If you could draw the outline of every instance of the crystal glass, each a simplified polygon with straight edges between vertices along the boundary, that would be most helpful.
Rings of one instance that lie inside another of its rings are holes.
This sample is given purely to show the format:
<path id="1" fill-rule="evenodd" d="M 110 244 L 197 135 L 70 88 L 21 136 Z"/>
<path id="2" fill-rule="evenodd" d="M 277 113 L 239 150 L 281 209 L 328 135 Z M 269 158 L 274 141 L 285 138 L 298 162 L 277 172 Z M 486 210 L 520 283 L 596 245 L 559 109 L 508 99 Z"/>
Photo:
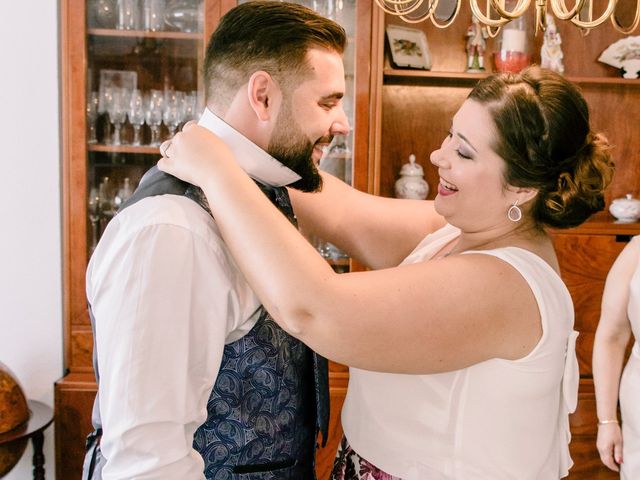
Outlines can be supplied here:
<path id="1" fill-rule="evenodd" d="M 183 121 L 185 114 L 185 103 L 184 99 L 185 95 L 184 92 L 178 91 L 167 91 L 165 97 L 165 102 L 163 112 L 163 121 L 169 131 L 169 137 L 173 137 L 179 124 Z"/>
<path id="2" fill-rule="evenodd" d="M 114 145 L 121 145 L 121 128 L 126 119 L 126 115 L 129 107 L 130 92 L 123 88 L 112 88 L 112 93 L 111 100 L 107 106 L 110 122 L 115 126 L 111 143 Z"/>
<path id="3" fill-rule="evenodd" d="M 98 205 L 99 230 L 98 234 L 101 235 L 108 223 L 115 214 L 114 197 L 114 193 L 111 184 L 110 178 L 105 176 L 99 186 L 98 189 L 97 201 Z"/>
<path id="4" fill-rule="evenodd" d="M 116 28 L 123 30 L 136 30 L 140 29 L 140 5 L 138 0 L 118 0 L 117 8 L 118 18 Z"/>
<path id="5" fill-rule="evenodd" d="M 116 1 L 114 0 L 94 0 L 90 6 L 90 12 L 93 16 L 93 21 L 98 27 L 105 28 L 115 28 L 117 16 Z"/>
<path id="6" fill-rule="evenodd" d="M 159 31 L 164 30 L 165 8 L 166 0 L 143 0 L 142 13 L 143 11 L 143 28 L 148 31 Z"/>
<path id="7" fill-rule="evenodd" d="M 179 31 L 188 32 L 195 32 L 198 28 L 199 16 L 199 11 L 198 2 L 195 0 L 173 0 L 168 3 L 164 17 L 165 23 L 170 26 Z"/>
<path id="8" fill-rule="evenodd" d="M 198 104 L 197 91 L 194 91 L 184 94 L 184 116 L 183 121 L 197 120 L 199 112 L 198 111 Z"/>
<path id="9" fill-rule="evenodd" d="M 88 216 L 91 226 L 91 231 L 90 252 L 93 252 L 97 244 L 99 238 L 100 218 L 100 199 L 98 193 L 98 188 L 92 187 L 89 194 L 88 201 Z"/>
<path id="10" fill-rule="evenodd" d="M 159 90 L 150 90 L 148 94 L 145 97 L 145 121 L 150 128 L 151 132 L 151 139 L 150 144 L 154 146 L 160 146 L 160 126 L 163 120 L 164 100 L 164 93 Z"/>
<path id="11" fill-rule="evenodd" d="M 92 144 L 97 143 L 96 124 L 98 116 L 99 96 L 98 92 L 89 92 L 87 103 L 86 114 L 87 120 L 88 130 L 88 143 Z"/>
<path id="12" fill-rule="evenodd" d="M 132 91 L 130 102 L 129 103 L 128 118 L 133 127 L 133 131 L 134 135 L 132 145 L 137 146 L 141 146 L 141 128 L 145 121 L 145 113 L 144 98 L 142 92 L 138 89 Z"/>
<path id="13" fill-rule="evenodd" d="M 99 91 L 98 112 L 101 115 L 108 115 L 108 107 L 113 101 L 113 87 L 107 87 L 101 86 Z M 111 143 L 110 128 L 110 120 L 103 123 L 104 128 L 103 135 L 103 143 Z"/>

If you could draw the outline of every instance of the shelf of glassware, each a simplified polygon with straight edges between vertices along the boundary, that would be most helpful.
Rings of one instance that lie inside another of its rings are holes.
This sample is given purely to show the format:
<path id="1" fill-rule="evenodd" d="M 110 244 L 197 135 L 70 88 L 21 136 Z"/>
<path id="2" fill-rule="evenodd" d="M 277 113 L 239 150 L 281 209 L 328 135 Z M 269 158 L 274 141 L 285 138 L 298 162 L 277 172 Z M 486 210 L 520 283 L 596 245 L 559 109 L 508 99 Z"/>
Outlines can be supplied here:
<path id="1" fill-rule="evenodd" d="M 413 70 L 386 68 L 383 72 L 385 84 L 412 84 L 416 85 L 439 84 L 452 84 L 457 85 L 462 84 L 471 86 L 481 79 L 486 77 L 491 74 L 490 72 L 480 73 L 454 72 L 450 72 L 419 70 Z M 619 85 L 633 87 L 640 87 L 640 80 L 636 79 L 627 79 L 619 77 L 599 77 L 577 76 L 567 76 L 566 78 L 575 83 L 583 85 Z"/>
<path id="2" fill-rule="evenodd" d="M 152 146 L 146 145 L 142 146 L 126 145 L 114 146 L 116 145 L 96 144 L 90 144 L 88 147 L 88 151 L 93 152 L 116 153 L 145 154 L 160 154 L 158 146 Z"/>
<path id="3" fill-rule="evenodd" d="M 154 38 L 159 39 L 188 40 L 203 40 L 203 34 L 198 32 L 161 31 L 131 30 L 110 29 L 100 28 L 91 28 L 86 32 L 91 36 L 114 37 Z"/>

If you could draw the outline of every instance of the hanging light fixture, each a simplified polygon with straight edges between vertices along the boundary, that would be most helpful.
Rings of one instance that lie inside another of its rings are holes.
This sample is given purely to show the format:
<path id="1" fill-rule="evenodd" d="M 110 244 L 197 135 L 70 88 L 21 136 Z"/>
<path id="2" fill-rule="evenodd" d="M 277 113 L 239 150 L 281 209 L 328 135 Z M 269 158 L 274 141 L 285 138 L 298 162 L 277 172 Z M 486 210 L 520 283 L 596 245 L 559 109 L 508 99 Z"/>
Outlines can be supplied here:
<path id="1" fill-rule="evenodd" d="M 593 19 L 593 0 L 576 0 L 574 6 L 570 8 L 566 5 L 566 0 L 535 0 L 535 31 L 545 30 L 547 10 L 549 4 L 555 17 L 561 20 L 569 21 L 581 29 L 587 30 L 595 27 L 610 19 L 615 29 L 627 35 L 633 32 L 640 22 L 640 0 L 635 0 L 635 16 L 628 26 L 623 26 L 615 14 L 617 3 L 626 0 L 609 0 L 606 7 L 599 17 Z M 399 17 L 409 23 L 417 23 L 429 19 L 437 28 L 445 28 L 452 24 L 459 12 L 463 0 L 375 0 L 376 4 L 387 13 Z M 510 21 L 519 17 L 526 13 L 530 6 L 532 0 L 517 0 L 515 5 L 510 11 L 506 6 L 506 0 L 486 0 L 486 7 L 484 13 L 480 7 L 479 0 L 469 0 L 471 10 L 481 23 L 487 26 L 490 35 L 495 36 L 501 27 Z M 439 3 L 448 1 L 451 3 L 448 15 L 438 14 L 439 8 Z"/>

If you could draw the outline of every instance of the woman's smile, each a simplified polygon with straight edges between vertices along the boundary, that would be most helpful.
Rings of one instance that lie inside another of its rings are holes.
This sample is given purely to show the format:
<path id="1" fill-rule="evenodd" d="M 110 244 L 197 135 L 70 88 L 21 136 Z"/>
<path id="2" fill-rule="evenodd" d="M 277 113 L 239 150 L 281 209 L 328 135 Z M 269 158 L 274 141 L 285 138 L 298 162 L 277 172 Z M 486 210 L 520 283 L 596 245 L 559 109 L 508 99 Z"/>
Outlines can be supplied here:
<path id="1" fill-rule="evenodd" d="M 458 191 L 458 188 L 454 185 L 448 182 L 441 177 L 440 178 L 440 179 L 438 187 L 438 194 L 444 196 L 452 195 Z"/>

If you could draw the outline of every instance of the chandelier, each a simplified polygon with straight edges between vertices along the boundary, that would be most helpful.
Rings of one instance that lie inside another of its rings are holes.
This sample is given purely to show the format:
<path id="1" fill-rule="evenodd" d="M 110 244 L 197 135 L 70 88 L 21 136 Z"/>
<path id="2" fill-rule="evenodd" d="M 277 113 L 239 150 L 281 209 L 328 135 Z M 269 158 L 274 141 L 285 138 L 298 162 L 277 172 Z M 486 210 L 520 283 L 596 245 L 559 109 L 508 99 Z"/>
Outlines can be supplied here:
<path id="1" fill-rule="evenodd" d="M 568 7 L 565 0 L 535 0 L 535 32 L 545 29 L 548 4 L 557 19 L 568 21 L 586 31 L 599 25 L 610 19 L 615 29 L 626 35 L 632 33 L 640 22 L 640 0 L 635 0 L 635 15 L 632 22 L 627 26 L 623 26 L 615 14 L 617 3 L 626 0 L 609 0 L 606 7 L 599 17 L 593 19 L 593 0 L 576 0 L 572 8 Z M 452 24 L 459 12 L 463 0 L 375 0 L 378 6 L 387 13 L 398 16 L 407 23 L 417 23 L 429 19 L 437 28 L 445 28 Z M 526 13 L 530 6 L 532 0 L 515 0 L 510 3 L 511 7 L 507 7 L 506 0 L 486 0 L 486 7 L 484 13 L 480 7 L 479 0 L 469 0 L 472 13 L 485 26 L 492 37 L 496 35 L 502 26 Z M 442 4 L 448 2 L 451 6 L 443 8 L 450 11 L 438 14 L 436 10 L 442 10 Z"/>

